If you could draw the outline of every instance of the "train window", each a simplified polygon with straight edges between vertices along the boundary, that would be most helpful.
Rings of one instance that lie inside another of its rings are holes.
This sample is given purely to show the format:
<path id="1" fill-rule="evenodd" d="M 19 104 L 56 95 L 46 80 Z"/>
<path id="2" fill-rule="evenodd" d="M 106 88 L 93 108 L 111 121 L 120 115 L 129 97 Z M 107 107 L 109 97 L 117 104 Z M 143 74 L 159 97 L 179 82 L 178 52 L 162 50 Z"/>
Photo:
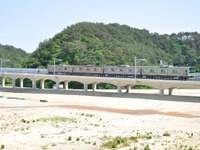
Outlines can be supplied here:
<path id="1" fill-rule="evenodd" d="M 187 73 L 187 70 L 185 70 L 185 73 Z"/>
<path id="2" fill-rule="evenodd" d="M 97 68 L 93 68 L 94 71 L 97 71 Z"/>
<path id="3" fill-rule="evenodd" d="M 154 69 L 150 69 L 150 72 L 155 72 L 155 70 Z"/>
<path id="4" fill-rule="evenodd" d="M 123 72 L 123 69 L 120 69 L 120 72 Z"/>
<path id="5" fill-rule="evenodd" d="M 112 71 L 114 71 L 113 67 L 111 70 Z"/>
<path id="6" fill-rule="evenodd" d="M 163 69 L 161 69 L 161 73 L 167 73 L 167 70 Z"/>
<path id="7" fill-rule="evenodd" d="M 131 69 L 129 69 L 129 72 L 133 72 L 133 70 Z"/>
<path id="8" fill-rule="evenodd" d="M 179 70 L 173 70 L 173 73 L 179 73 Z"/>
<path id="9" fill-rule="evenodd" d="M 145 69 L 142 69 L 142 72 L 145 72 Z"/>
<path id="10" fill-rule="evenodd" d="M 73 70 L 76 70 L 76 68 L 73 68 Z"/>
<path id="11" fill-rule="evenodd" d="M 86 68 L 87 71 L 89 71 L 89 68 Z"/>
<path id="12" fill-rule="evenodd" d="M 79 70 L 82 70 L 82 68 L 79 68 Z"/>
<path id="13" fill-rule="evenodd" d="M 196 68 L 189 68 L 189 73 L 195 73 L 196 72 Z"/>

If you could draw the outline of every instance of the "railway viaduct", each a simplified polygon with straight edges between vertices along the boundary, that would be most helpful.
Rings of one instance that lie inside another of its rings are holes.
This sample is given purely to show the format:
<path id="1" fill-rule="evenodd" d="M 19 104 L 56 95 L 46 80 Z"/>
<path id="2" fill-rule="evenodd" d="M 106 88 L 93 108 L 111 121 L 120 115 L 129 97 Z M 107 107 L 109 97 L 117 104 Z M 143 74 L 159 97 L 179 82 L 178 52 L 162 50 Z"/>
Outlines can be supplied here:
<path id="1" fill-rule="evenodd" d="M 88 90 L 88 84 L 92 84 L 93 90 L 94 92 L 96 89 L 96 87 L 98 83 L 108 83 L 116 86 L 117 88 L 118 93 L 122 93 L 122 87 L 126 88 L 127 93 L 129 93 L 131 86 L 136 85 L 145 85 L 154 87 L 158 89 L 159 89 L 159 95 L 164 95 L 164 90 L 167 89 L 169 90 L 169 95 L 172 95 L 173 89 L 176 88 L 193 88 L 200 89 L 200 81 L 189 81 L 169 80 L 162 80 L 142 79 L 135 79 L 137 80 L 130 78 L 116 78 L 98 77 L 78 76 L 55 75 L 42 74 L 14 73 L 0 73 L 0 75 L 2 82 L 2 88 L 5 87 L 5 78 L 8 78 L 7 77 L 12 79 L 12 88 L 17 88 L 15 87 L 15 83 L 16 79 L 20 79 L 20 88 L 23 88 L 23 82 L 26 77 L 32 81 L 32 89 L 36 89 L 36 81 L 40 80 L 40 89 L 44 89 L 44 84 L 45 80 L 51 80 L 55 82 L 56 84 L 56 90 L 59 90 L 59 86 L 60 82 L 64 82 L 64 87 L 66 91 L 68 88 L 68 83 L 71 81 L 76 81 L 82 83 L 84 86 L 84 91 L 87 92 Z"/>

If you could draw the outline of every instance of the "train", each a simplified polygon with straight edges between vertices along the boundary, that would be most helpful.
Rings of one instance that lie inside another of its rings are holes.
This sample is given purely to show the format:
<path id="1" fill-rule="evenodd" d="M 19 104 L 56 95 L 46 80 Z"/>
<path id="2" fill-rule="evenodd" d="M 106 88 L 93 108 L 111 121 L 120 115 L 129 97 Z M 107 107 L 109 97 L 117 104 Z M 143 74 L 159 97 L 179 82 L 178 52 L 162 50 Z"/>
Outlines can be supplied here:
<path id="1" fill-rule="evenodd" d="M 132 78 L 153 79 L 169 79 L 186 80 L 190 80 L 194 79 L 196 71 L 196 67 L 185 67 L 165 66 L 137 66 L 136 68 L 133 66 L 126 65 L 114 66 L 105 66 L 85 65 L 49 65 L 47 68 L 48 74 L 63 74 L 74 75 L 89 76 L 110 77 L 115 77 Z"/>

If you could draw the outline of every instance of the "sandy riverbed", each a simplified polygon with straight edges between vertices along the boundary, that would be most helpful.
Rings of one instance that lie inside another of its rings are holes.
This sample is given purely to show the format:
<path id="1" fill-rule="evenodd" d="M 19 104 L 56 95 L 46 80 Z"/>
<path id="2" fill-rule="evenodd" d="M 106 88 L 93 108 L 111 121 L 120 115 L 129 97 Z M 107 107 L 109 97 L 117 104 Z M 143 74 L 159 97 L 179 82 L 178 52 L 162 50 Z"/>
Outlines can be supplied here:
<path id="1" fill-rule="evenodd" d="M 133 91 L 129 94 L 125 93 L 120 94 L 109 92 L 105 93 L 101 92 L 89 92 L 85 93 L 81 91 L 77 92 L 73 91 L 59 91 L 45 90 L 47 91 L 24 89 L 25 90 L 17 89 L 13 90 L 9 89 L 0 89 L 0 96 L 4 96 L 7 98 L 0 98 L 0 146 L 4 146 L 7 150 L 20 149 L 32 150 L 39 149 L 57 149 L 70 150 L 74 149 L 78 150 L 99 149 L 109 149 L 109 145 L 121 149 L 143 149 L 148 145 L 152 150 L 171 149 L 189 149 L 190 147 L 194 149 L 200 149 L 200 90 L 175 90 L 172 96 L 158 96 L 158 90 L 137 90 Z M 47 103 L 41 103 L 40 100 L 47 100 Z M 115 140 L 112 138 L 119 139 L 113 144 L 112 142 Z M 22 100 L 17 98 L 24 98 L 27 100 Z M 164 133 L 170 136 L 163 136 Z"/>

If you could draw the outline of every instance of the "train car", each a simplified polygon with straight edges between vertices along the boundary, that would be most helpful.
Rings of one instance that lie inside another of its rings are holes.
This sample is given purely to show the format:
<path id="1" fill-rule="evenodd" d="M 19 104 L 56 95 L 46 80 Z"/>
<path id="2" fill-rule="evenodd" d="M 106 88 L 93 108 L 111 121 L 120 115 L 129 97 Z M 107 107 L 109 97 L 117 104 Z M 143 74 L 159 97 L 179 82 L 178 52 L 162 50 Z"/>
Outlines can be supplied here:
<path id="1" fill-rule="evenodd" d="M 135 75 L 135 67 L 127 65 L 122 65 L 120 66 L 104 66 L 104 74 L 105 76 L 116 77 L 134 77 Z M 139 66 L 136 69 L 136 73 L 137 77 L 141 77 L 141 68 L 143 67 Z"/>
<path id="2" fill-rule="evenodd" d="M 73 66 L 71 65 L 54 65 L 56 66 L 52 65 L 49 65 L 47 68 L 47 70 L 49 74 L 53 74 L 55 69 L 55 74 L 71 74 L 72 72 L 72 70 Z"/>
<path id="3" fill-rule="evenodd" d="M 100 66 L 88 65 L 82 66 L 84 65 L 78 65 L 76 66 L 72 66 L 73 74 L 82 75 L 88 75 L 95 76 L 99 76 L 103 74 L 103 68 Z"/>
<path id="4" fill-rule="evenodd" d="M 165 66 L 160 66 L 162 67 L 156 66 L 147 66 L 143 67 L 143 73 L 142 71 L 143 78 L 161 79 L 182 79 L 186 80 L 189 79 L 193 79 L 195 76 L 196 69 L 193 67 L 181 67 Z"/>
<path id="5" fill-rule="evenodd" d="M 103 67 L 99 66 L 89 65 L 55 65 L 55 68 L 54 65 L 49 65 L 47 68 L 49 74 L 53 74 L 54 72 L 54 68 L 55 70 L 55 74 L 63 74 L 80 75 L 92 75 L 101 76 L 103 73 Z"/>

